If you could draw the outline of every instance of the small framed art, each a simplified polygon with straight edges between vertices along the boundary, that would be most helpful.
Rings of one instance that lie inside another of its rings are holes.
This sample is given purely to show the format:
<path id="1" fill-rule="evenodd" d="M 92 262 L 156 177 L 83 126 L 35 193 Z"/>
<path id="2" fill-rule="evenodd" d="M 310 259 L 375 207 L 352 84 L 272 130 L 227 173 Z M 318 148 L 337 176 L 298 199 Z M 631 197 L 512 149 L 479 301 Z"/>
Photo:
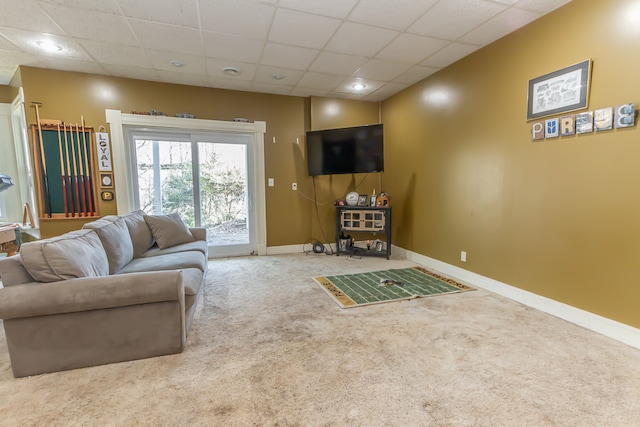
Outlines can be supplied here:
<path id="1" fill-rule="evenodd" d="M 530 80 L 528 86 L 528 97 L 527 120 L 531 120 L 542 117 L 559 114 L 564 112 L 587 108 L 588 102 L 592 59 L 588 59 L 581 62 Z"/>

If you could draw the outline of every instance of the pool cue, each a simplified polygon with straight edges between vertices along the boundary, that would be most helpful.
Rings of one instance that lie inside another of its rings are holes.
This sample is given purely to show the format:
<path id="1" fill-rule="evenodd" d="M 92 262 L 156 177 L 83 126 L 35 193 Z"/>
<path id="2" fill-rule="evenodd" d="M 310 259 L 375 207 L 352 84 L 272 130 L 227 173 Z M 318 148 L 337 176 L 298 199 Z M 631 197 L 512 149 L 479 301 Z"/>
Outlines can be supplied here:
<path id="1" fill-rule="evenodd" d="M 67 135 L 66 129 L 66 125 L 63 121 L 64 136 L 65 146 L 65 151 L 67 171 L 70 174 L 66 178 L 68 181 L 69 196 L 70 195 L 69 199 L 72 217 L 75 217 L 74 200 L 71 174 L 70 157 L 69 153 Z"/>
<path id="2" fill-rule="evenodd" d="M 76 157 L 75 146 L 73 140 L 73 131 L 72 124 L 69 125 L 70 131 L 70 142 L 72 154 L 73 172 L 73 182 L 75 190 L 77 206 L 78 216 L 82 216 L 82 212 L 80 202 L 79 184 L 78 177 L 77 162 Z"/>
<path id="3" fill-rule="evenodd" d="M 86 182 L 85 180 L 87 194 L 89 203 L 89 207 L 90 215 L 92 216 L 94 215 L 93 200 L 92 187 L 91 182 L 92 184 L 90 165 L 88 153 L 89 148 L 86 143 L 85 125 L 83 116 L 81 116 L 82 128 L 83 143 L 84 149 L 84 155 L 86 171 Z"/>
<path id="4" fill-rule="evenodd" d="M 84 214 L 84 216 L 88 216 L 88 212 L 87 203 L 85 195 L 85 181 L 83 161 L 82 153 L 80 136 L 78 123 L 76 121 L 76 135 L 78 151 L 79 177 L 80 184 L 81 206 L 82 204 L 81 210 Z"/>
<path id="5" fill-rule="evenodd" d="M 46 160 L 44 146 L 44 142 L 42 134 L 42 130 L 40 122 L 39 109 L 40 102 L 32 102 L 35 108 L 39 139 L 39 143 L 41 160 L 42 171 L 43 175 L 43 196 L 45 208 L 46 213 L 48 218 L 52 218 L 51 197 L 49 186 L 49 183 L 46 164 Z"/>
<path id="6" fill-rule="evenodd" d="M 58 137 L 59 151 L 60 160 L 61 174 L 63 194 L 63 198 L 65 213 L 65 217 L 69 217 L 68 203 L 67 196 L 66 179 L 64 165 L 64 161 L 62 147 L 62 140 L 60 130 L 60 123 L 58 123 L 57 126 Z"/>

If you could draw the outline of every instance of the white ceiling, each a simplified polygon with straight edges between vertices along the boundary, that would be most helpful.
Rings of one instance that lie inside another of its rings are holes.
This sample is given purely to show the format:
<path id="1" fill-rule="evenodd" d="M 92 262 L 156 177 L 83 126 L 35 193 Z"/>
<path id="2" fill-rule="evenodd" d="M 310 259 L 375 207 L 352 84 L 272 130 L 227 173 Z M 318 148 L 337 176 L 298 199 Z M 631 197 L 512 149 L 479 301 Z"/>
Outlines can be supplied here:
<path id="1" fill-rule="evenodd" d="M 33 0 L 0 0 L 0 84 L 8 84 L 19 65 L 92 73 L 171 83 L 300 96 L 311 95 L 379 101 L 392 95 L 480 48 L 531 22 L 571 0 Z M 53 41 L 62 49 L 53 53 L 43 52 L 35 43 L 46 39 Z M 241 73 L 230 77 L 222 71 L 226 67 L 236 67 Z M 366 87 L 358 92 L 352 86 L 360 81 Z M 175 67 L 171 61 L 183 62 L 184 67 Z"/>

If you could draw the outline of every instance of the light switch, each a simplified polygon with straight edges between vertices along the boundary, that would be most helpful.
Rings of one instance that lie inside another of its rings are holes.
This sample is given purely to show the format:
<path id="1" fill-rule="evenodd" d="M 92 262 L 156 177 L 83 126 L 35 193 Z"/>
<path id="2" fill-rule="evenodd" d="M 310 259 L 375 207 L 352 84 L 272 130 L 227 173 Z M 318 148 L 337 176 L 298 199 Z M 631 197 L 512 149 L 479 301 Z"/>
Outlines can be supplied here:
<path id="1" fill-rule="evenodd" d="M 268 178 L 268 186 L 270 187 L 274 187 L 274 178 Z"/>

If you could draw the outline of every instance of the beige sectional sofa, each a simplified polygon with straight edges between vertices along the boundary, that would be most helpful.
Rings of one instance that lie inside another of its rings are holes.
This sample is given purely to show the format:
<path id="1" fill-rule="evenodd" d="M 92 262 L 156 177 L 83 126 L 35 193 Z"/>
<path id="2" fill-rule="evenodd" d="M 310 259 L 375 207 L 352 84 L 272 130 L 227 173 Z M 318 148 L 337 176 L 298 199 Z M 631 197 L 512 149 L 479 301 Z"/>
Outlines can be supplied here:
<path id="1" fill-rule="evenodd" d="M 184 348 L 207 270 L 207 247 L 206 230 L 202 228 L 187 228 L 177 214 L 162 216 L 147 216 L 141 210 L 124 216 L 110 216 L 85 224 L 83 229 L 52 238 L 23 244 L 19 255 L 0 259 L 0 317 L 3 321 L 14 376 L 19 377 L 182 352 Z"/>

